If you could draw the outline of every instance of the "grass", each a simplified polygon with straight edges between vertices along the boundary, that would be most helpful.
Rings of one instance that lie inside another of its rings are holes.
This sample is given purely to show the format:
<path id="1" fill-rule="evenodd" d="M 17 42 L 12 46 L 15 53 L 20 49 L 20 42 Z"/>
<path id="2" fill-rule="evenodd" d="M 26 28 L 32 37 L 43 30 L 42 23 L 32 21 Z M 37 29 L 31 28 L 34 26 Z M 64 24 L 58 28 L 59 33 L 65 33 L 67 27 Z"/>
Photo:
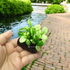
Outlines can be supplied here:
<path id="1" fill-rule="evenodd" d="M 50 53 L 45 53 L 48 55 Z"/>
<path id="2" fill-rule="evenodd" d="M 47 36 L 49 37 L 51 35 L 51 31 Z"/>
<path id="3" fill-rule="evenodd" d="M 59 63 L 61 63 L 61 58 L 60 56 Z"/>
<path id="4" fill-rule="evenodd" d="M 35 60 L 36 62 L 38 58 L 33 61 L 32 62 L 30 66 L 31 69 L 34 64 L 35 62 Z M 22 70 L 26 70 L 26 69 L 29 64 L 28 64 L 21 69 Z"/>
<path id="5" fill-rule="evenodd" d="M 45 65 L 43 65 L 43 70 L 45 70 Z"/>
<path id="6" fill-rule="evenodd" d="M 46 52 L 43 52 L 42 55 L 43 57 Z"/>
<path id="7" fill-rule="evenodd" d="M 39 58 L 35 59 L 34 62 L 33 60 L 30 66 L 31 69 L 33 65 L 34 65 L 35 61 L 39 60 L 37 59 Z"/>
<path id="8" fill-rule="evenodd" d="M 36 66 L 39 67 L 39 64 Z"/>
<path id="9" fill-rule="evenodd" d="M 61 66 L 61 69 L 63 70 L 63 66 Z"/>
<path id="10" fill-rule="evenodd" d="M 65 51 L 64 57 L 66 58 L 66 53 Z"/>
<path id="11" fill-rule="evenodd" d="M 59 56 L 59 53 L 58 54 Z"/>
<path id="12" fill-rule="evenodd" d="M 57 67 L 55 67 L 55 70 L 57 70 Z"/>
<path id="13" fill-rule="evenodd" d="M 50 21 L 49 23 L 51 23 Z"/>

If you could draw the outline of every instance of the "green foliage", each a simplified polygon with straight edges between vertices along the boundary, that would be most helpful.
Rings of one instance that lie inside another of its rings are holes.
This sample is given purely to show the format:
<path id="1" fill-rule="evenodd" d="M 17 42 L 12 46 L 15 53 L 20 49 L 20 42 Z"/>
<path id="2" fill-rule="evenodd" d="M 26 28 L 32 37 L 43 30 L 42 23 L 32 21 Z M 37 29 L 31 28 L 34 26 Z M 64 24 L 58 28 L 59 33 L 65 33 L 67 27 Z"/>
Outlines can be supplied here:
<path id="1" fill-rule="evenodd" d="M 27 39 L 26 42 L 27 45 L 30 45 L 31 43 L 29 39 Z"/>
<path id="2" fill-rule="evenodd" d="M 47 0 L 48 3 L 52 3 L 54 1 L 52 0 Z"/>
<path id="3" fill-rule="evenodd" d="M 33 2 L 33 0 L 29 0 L 32 2 Z"/>
<path id="4" fill-rule="evenodd" d="M 28 21 L 29 26 L 30 24 L 30 29 L 28 26 L 20 28 L 18 34 L 18 35 L 20 38 L 19 42 L 21 43 L 26 42 L 27 45 L 30 45 L 32 41 L 33 44 L 36 44 L 36 50 L 39 51 L 40 51 L 40 47 L 44 45 L 45 41 L 47 40 L 47 36 L 44 34 L 46 34 L 48 30 L 45 26 L 42 30 L 41 32 L 41 26 L 40 25 L 36 25 L 33 27 L 32 28 L 32 23 L 29 19 Z"/>
<path id="5" fill-rule="evenodd" d="M 3 15 L 3 16 L 14 16 L 14 15 L 24 14 L 24 13 L 29 13 L 33 11 L 33 9 L 31 5 L 31 3 L 30 0 L 27 0 L 25 1 L 25 0 L 8 0 L 8 1 L 6 0 L 6 1 L 3 1 L 1 0 L 1 2 L 0 2 L 0 15 Z M 29 1 L 27 2 L 27 1 Z"/>
<path id="6" fill-rule="evenodd" d="M 29 19 L 28 22 L 31 28 L 32 28 L 32 23 Z"/>
<path id="7" fill-rule="evenodd" d="M 21 42 L 19 43 L 21 43 L 25 42 L 27 38 L 25 37 L 27 36 L 22 36 L 19 41 Z"/>
<path id="8" fill-rule="evenodd" d="M 59 3 L 65 0 L 63 0 L 47 0 L 48 3 L 59 4 L 61 4 Z"/>
<path id="9" fill-rule="evenodd" d="M 47 1 L 49 3 L 58 4 L 63 1 L 65 1 L 65 0 L 31 0 L 31 2 L 39 3 L 40 2 L 44 2 L 45 3 Z"/>
<path id="10" fill-rule="evenodd" d="M 40 51 L 39 45 L 38 47 L 36 44 L 36 50 L 39 51 Z"/>
<path id="11" fill-rule="evenodd" d="M 59 13 L 64 13 L 65 12 L 64 7 L 60 5 L 55 4 L 53 5 L 48 6 L 46 10 L 45 11 L 46 14 Z"/>
<path id="12" fill-rule="evenodd" d="M 45 26 L 42 31 L 42 35 L 43 34 L 47 33 L 48 29 L 47 31 Z"/>
<path id="13" fill-rule="evenodd" d="M 67 3 L 70 3 L 70 0 L 67 0 Z"/>
<path id="14" fill-rule="evenodd" d="M 61 0 L 53 0 L 53 4 L 60 4 Z"/>

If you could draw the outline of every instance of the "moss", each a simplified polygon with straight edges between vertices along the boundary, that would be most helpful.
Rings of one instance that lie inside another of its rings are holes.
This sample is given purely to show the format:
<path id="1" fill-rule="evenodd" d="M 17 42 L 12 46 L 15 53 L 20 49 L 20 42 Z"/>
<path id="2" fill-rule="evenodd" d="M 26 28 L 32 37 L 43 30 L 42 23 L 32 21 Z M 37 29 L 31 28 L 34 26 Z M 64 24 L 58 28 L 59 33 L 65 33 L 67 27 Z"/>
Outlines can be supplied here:
<path id="1" fill-rule="evenodd" d="M 47 52 L 42 52 L 42 56 L 45 56 L 43 55 Z"/>
<path id="2" fill-rule="evenodd" d="M 64 7 L 60 5 L 55 4 L 53 5 L 48 6 L 46 10 L 45 11 L 46 14 L 59 13 L 64 13 L 65 12 Z"/>
<path id="3" fill-rule="evenodd" d="M 57 67 L 55 67 L 55 70 L 57 70 Z"/>
<path id="4" fill-rule="evenodd" d="M 2 2 L 4 1 L 0 2 L 0 15 L 5 16 L 10 16 L 17 15 L 21 14 L 28 13 L 32 12 L 33 10 L 30 0 L 19 0 L 21 1 L 17 0 L 9 0 L 11 1 Z"/>
<path id="5" fill-rule="evenodd" d="M 60 56 L 59 63 L 61 63 L 61 58 Z"/>
<path id="6" fill-rule="evenodd" d="M 51 32 L 48 33 L 50 34 L 46 35 L 49 37 L 51 34 Z"/>
<path id="7" fill-rule="evenodd" d="M 37 64 L 37 67 L 39 67 L 39 64 Z"/>
<path id="8" fill-rule="evenodd" d="M 39 58 L 35 59 L 34 62 L 33 60 L 30 66 L 31 69 L 33 65 L 34 65 L 35 61 L 39 60 L 37 59 Z"/>

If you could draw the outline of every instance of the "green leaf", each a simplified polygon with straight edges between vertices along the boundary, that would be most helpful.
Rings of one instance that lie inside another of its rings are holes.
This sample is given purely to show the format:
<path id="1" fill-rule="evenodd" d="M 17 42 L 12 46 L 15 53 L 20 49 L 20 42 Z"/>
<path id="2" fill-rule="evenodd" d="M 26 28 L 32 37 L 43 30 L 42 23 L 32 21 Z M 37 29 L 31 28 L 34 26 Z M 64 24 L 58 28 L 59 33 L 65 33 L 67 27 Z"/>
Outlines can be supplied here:
<path id="1" fill-rule="evenodd" d="M 28 39 L 30 38 L 30 34 L 31 33 L 27 32 L 27 35 L 26 35 Z"/>
<path id="2" fill-rule="evenodd" d="M 39 36 L 37 34 L 33 36 L 33 38 L 37 44 L 38 40 L 39 42 Z"/>
<path id="3" fill-rule="evenodd" d="M 37 31 L 36 32 L 36 33 L 40 40 L 41 36 L 41 30 Z"/>
<path id="4" fill-rule="evenodd" d="M 26 30 L 29 30 L 29 28 L 30 27 L 26 26 Z"/>
<path id="5" fill-rule="evenodd" d="M 30 28 L 31 37 L 32 36 L 36 33 L 36 30 L 33 28 Z"/>
<path id="6" fill-rule="evenodd" d="M 33 27 L 37 30 L 40 30 L 41 26 L 40 25 L 36 25 Z"/>
<path id="7" fill-rule="evenodd" d="M 31 28 L 30 29 L 31 36 L 34 36 L 36 33 L 36 31 L 33 27 Z"/>
<path id="8" fill-rule="evenodd" d="M 48 37 L 46 35 L 42 35 L 42 39 L 47 40 Z"/>
<path id="9" fill-rule="evenodd" d="M 36 45 L 36 50 L 39 51 L 40 51 L 40 47 Z"/>
<path id="10" fill-rule="evenodd" d="M 23 36 L 23 32 L 19 31 L 18 34 L 19 37 Z"/>
<path id="11" fill-rule="evenodd" d="M 41 30 L 37 31 L 39 32 L 40 35 L 42 31 Z"/>
<path id="12" fill-rule="evenodd" d="M 26 32 L 22 32 L 24 33 L 22 34 L 26 36 L 28 34 Z"/>
<path id="13" fill-rule="evenodd" d="M 31 44 L 36 44 L 36 43 L 33 39 L 29 40 L 33 43 Z"/>
<path id="14" fill-rule="evenodd" d="M 33 35 L 36 34 L 36 30 L 37 29 L 33 28 Z"/>
<path id="15" fill-rule="evenodd" d="M 28 45 L 32 44 L 31 43 L 29 39 L 26 39 L 26 44 Z"/>
<path id="16" fill-rule="evenodd" d="M 22 36 L 19 40 L 20 43 L 22 43 L 26 41 L 26 36 Z"/>
<path id="17" fill-rule="evenodd" d="M 32 23 L 29 19 L 28 22 L 28 23 L 32 29 Z"/>
<path id="18" fill-rule="evenodd" d="M 20 28 L 19 31 L 23 31 L 27 29 L 24 27 L 22 28 Z"/>
<path id="19" fill-rule="evenodd" d="M 42 35 L 47 33 L 48 30 L 45 26 L 42 30 Z"/>
<path id="20" fill-rule="evenodd" d="M 42 40 L 45 44 L 45 40 L 46 41 L 48 37 L 46 35 L 42 35 Z"/>
<path id="21" fill-rule="evenodd" d="M 29 35 L 29 32 L 27 32 L 27 35 Z"/>
<path id="22" fill-rule="evenodd" d="M 40 47 L 44 45 L 43 41 L 42 40 L 38 42 L 37 46 L 41 46 Z"/>
<path id="23" fill-rule="evenodd" d="M 30 30 L 31 36 L 33 36 L 33 29 L 31 27 Z"/>

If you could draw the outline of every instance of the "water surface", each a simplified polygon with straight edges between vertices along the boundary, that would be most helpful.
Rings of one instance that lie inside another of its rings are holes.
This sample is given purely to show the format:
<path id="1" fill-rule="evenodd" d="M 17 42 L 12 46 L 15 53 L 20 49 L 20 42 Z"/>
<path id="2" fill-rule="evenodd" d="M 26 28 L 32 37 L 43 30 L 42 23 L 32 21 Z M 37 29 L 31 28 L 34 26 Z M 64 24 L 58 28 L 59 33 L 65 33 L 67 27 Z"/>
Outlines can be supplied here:
<path id="1" fill-rule="evenodd" d="M 18 29 L 20 29 L 22 27 L 29 26 L 27 21 L 28 19 L 32 21 L 33 25 L 33 26 L 38 24 L 44 20 L 47 16 L 46 14 L 39 13 L 33 12 L 33 13 L 22 15 L 13 17 L 3 18 L 5 17 L 0 17 L 0 34 L 5 32 L 9 30 L 12 30 L 13 31 L 13 35 L 11 39 L 17 38 L 18 36 Z"/>

